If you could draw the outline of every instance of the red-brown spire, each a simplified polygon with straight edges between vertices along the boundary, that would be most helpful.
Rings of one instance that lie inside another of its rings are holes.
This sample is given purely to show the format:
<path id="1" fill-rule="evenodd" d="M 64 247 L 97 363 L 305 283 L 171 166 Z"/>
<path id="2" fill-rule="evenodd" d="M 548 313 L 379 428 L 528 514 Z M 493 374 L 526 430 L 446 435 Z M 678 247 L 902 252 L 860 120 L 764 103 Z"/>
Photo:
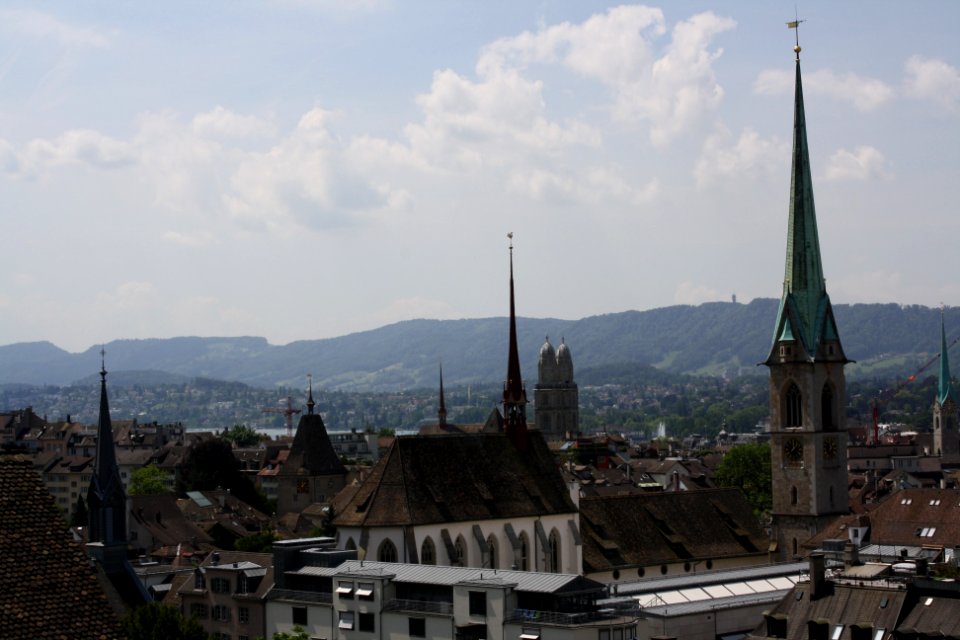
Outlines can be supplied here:
<path id="1" fill-rule="evenodd" d="M 524 451 L 527 447 L 528 437 L 525 412 L 527 401 L 526 395 L 521 376 L 516 323 L 513 270 L 512 256 L 513 252 L 512 237 L 512 232 L 507 235 L 510 240 L 510 300 L 509 345 L 507 378 L 504 384 L 503 401 L 504 409 L 505 431 L 518 450 Z"/>

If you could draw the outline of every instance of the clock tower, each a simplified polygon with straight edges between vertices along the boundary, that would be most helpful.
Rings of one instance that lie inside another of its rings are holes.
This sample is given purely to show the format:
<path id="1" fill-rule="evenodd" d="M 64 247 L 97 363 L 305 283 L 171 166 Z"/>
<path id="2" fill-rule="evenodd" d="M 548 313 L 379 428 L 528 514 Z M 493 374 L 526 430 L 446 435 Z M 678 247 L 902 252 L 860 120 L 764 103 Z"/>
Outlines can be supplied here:
<path id="1" fill-rule="evenodd" d="M 773 547 L 778 558 L 787 559 L 802 555 L 801 545 L 837 516 L 848 512 L 844 366 L 848 361 L 843 351 L 822 270 L 806 134 L 798 44 L 796 51 L 795 108 L 791 186 L 784 283 L 770 352 L 765 364 L 770 371 L 769 385 L 773 495 Z"/>

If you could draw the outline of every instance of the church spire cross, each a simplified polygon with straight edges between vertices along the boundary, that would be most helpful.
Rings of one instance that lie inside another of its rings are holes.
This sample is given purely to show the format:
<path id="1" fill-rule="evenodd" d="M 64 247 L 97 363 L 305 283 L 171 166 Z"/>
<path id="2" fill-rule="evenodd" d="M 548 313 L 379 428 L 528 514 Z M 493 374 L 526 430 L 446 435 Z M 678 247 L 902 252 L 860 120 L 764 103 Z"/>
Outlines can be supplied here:
<path id="1" fill-rule="evenodd" d="M 312 374 L 308 374 L 308 400 L 307 404 L 308 410 L 308 415 L 312 415 L 314 412 L 315 404 L 312 393 Z"/>

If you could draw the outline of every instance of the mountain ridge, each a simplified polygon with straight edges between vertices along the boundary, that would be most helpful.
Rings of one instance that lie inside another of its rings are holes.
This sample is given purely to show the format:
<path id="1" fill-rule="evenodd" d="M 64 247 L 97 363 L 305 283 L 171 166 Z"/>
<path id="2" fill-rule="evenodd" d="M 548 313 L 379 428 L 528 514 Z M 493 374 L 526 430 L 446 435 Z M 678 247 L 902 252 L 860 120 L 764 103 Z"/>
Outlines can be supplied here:
<path id="1" fill-rule="evenodd" d="M 488 384 L 502 381 L 506 366 L 508 320 L 504 317 L 448 320 L 406 320 L 375 329 L 335 337 L 273 345 L 261 336 L 118 339 L 105 344 L 108 369 L 158 372 L 179 377 L 201 377 L 240 382 L 260 387 L 301 386 L 309 372 L 318 388 L 391 391 L 436 386 L 441 361 L 447 384 Z M 760 375 L 764 370 L 755 366 L 768 356 L 778 299 L 760 298 L 747 303 L 715 302 L 603 314 L 572 320 L 519 317 L 517 322 L 523 375 L 531 389 L 537 378 L 537 355 L 546 335 L 556 347 L 563 338 L 571 349 L 577 371 L 629 362 L 650 365 L 665 372 L 698 375 Z M 833 305 L 846 355 L 859 363 L 850 368 L 851 375 L 873 375 L 885 371 L 904 371 L 939 351 L 939 310 L 920 305 L 874 304 Z M 11 383 L 66 385 L 88 377 L 100 369 L 100 345 L 72 354 L 46 340 L 0 346 L 0 384 Z M 960 309 L 946 309 L 945 320 L 949 336 L 960 334 Z"/>

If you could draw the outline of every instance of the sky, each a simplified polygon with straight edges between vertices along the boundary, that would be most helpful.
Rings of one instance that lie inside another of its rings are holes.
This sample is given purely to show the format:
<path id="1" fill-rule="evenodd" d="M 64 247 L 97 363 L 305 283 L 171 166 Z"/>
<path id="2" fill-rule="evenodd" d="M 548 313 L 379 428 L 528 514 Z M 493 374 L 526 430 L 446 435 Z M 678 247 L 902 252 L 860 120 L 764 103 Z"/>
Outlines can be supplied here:
<path id="1" fill-rule="evenodd" d="M 794 64 L 793 2 L 674 2 L 646 5 L 587 1 L 243 0 L 166 2 L 4 2 L 0 8 L 0 226 L 5 260 L 0 273 L 0 344 L 46 340 L 74 352 L 119 338 L 262 335 L 274 344 L 339 336 L 409 319 L 505 316 L 508 312 L 508 232 L 513 232 L 517 311 L 520 316 L 571 319 L 635 309 L 781 296 L 786 238 Z M 801 2 L 800 44 L 808 133 L 824 270 L 833 304 L 872 302 L 955 306 L 959 299 L 957 186 L 960 182 L 960 2 Z"/>

